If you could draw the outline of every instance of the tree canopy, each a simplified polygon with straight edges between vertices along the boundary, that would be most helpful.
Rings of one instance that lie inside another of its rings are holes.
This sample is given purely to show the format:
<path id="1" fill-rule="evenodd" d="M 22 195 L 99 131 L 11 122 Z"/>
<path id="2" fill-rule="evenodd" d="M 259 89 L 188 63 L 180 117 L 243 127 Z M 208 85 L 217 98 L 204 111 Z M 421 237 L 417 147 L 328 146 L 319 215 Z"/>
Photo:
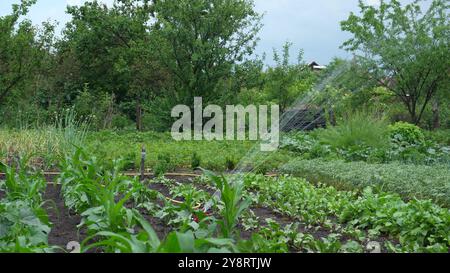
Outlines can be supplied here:
<path id="1" fill-rule="evenodd" d="M 427 105 L 440 88 L 444 87 L 449 82 L 450 52 L 450 33 L 449 2 L 442 0 L 433 0 L 430 6 L 426 11 L 422 11 L 420 0 L 416 0 L 409 4 L 402 6 L 398 0 L 382 1 L 378 7 L 370 6 L 359 0 L 359 6 L 361 15 L 351 14 L 348 19 L 341 23 L 342 29 L 351 33 L 354 36 L 343 44 L 343 48 L 355 53 L 359 62 L 366 67 L 365 77 L 370 80 L 389 89 L 395 93 L 405 105 L 410 115 L 411 121 L 416 124 L 420 122 Z"/>

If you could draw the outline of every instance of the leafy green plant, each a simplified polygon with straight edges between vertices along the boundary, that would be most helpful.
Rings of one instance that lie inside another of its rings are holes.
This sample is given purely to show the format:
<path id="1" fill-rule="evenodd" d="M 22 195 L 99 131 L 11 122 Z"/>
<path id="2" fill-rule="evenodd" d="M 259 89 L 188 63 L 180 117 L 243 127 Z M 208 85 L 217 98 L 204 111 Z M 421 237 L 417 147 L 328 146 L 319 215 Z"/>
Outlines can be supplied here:
<path id="1" fill-rule="evenodd" d="M 265 178 L 261 176 L 248 176 L 245 185 L 258 191 L 258 203 L 271 208 L 280 213 L 292 217 L 310 225 L 320 225 L 329 229 L 342 230 L 342 225 L 346 226 L 345 230 L 366 230 L 372 236 L 388 235 L 399 240 L 402 249 L 407 249 L 414 252 L 437 251 L 442 251 L 450 247 L 448 230 L 450 213 L 448 209 L 442 208 L 427 200 L 412 200 L 405 202 L 396 194 L 381 192 L 377 193 L 370 187 L 365 189 L 362 194 L 354 191 L 339 191 L 334 188 L 320 184 L 316 186 L 308 183 L 304 180 L 285 176 L 275 178 Z M 312 242 L 310 251 L 334 252 L 338 249 L 349 251 L 356 251 L 356 246 L 352 247 L 351 245 L 341 246 L 341 241 L 336 236 Z M 365 236 L 355 233 L 358 239 L 364 240 Z M 333 224 L 333 219 L 338 219 L 339 223 Z"/>
<path id="2" fill-rule="evenodd" d="M 114 191 L 106 189 L 100 192 L 99 191 L 101 205 L 97 207 L 93 207 L 88 209 L 81 214 L 82 220 L 78 227 L 88 226 L 87 227 L 90 233 L 101 231 L 121 232 L 126 231 L 132 232 L 133 222 L 133 211 L 124 207 L 125 202 L 128 201 L 131 196 L 131 192 L 117 202 L 115 200 L 116 196 Z"/>
<path id="3" fill-rule="evenodd" d="M 302 177 L 314 182 L 318 181 L 329 184 L 341 189 L 352 189 L 356 188 L 363 189 L 368 186 L 376 188 L 381 188 L 385 191 L 391 191 L 399 194 L 406 199 L 417 198 L 432 199 L 439 204 L 450 206 L 450 172 L 448 166 L 444 164 L 440 165 L 427 166 L 423 165 L 409 165 L 397 163 L 381 164 L 370 164 L 362 162 L 327 161 L 319 159 L 313 160 L 294 160 L 280 168 L 282 172 L 289 173 Z"/>
<path id="4" fill-rule="evenodd" d="M 142 230 L 137 234 L 133 234 L 126 232 L 119 233 L 110 231 L 100 231 L 85 239 L 82 243 L 81 251 L 84 252 L 96 247 L 103 247 L 107 252 L 134 253 L 149 253 L 156 252 L 161 243 L 156 233 L 149 223 L 137 212 L 133 210 L 133 217 L 140 226 Z M 95 239 L 96 243 L 88 243 Z"/>
<path id="5" fill-rule="evenodd" d="M 341 220 L 348 221 L 352 226 L 365 228 L 369 227 L 382 233 L 398 235 L 401 243 L 404 247 L 408 247 L 412 250 L 416 250 L 417 247 L 439 246 L 444 249 L 450 247 L 449 234 L 448 227 L 450 223 L 450 212 L 435 205 L 431 201 L 415 200 L 405 203 L 400 199 L 398 195 L 386 194 L 376 194 L 369 188 L 364 190 L 362 196 L 350 204 L 342 211 Z"/>
<path id="6" fill-rule="evenodd" d="M 130 186 L 132 190 L 132 194 L 131 195 L 133 202 L 137 208 L 143 208 L 150 212 L 154 212 L 158 206 L 156 202 L 159 200 L 165 200 L 164 195 L 157 191 L 150 189 L 148 183 L 144 182 L 146 181 L 141 182 L 136 176 L 131 182 Z"/>
<path id="7" fill-rule="evenodd" d="M 231 238 L 236 232 L 235 228 L 243 211 L 250 206 L 251 200 L 243 197 L 243 193 L 244 185 L 243 180 L 238 178 L 237 179 L 229 180 L 224 176 L 218 176 L 211 172 L 205 170 L 205 174 L 214 182 L 220 193 L 220 200 L 222 203 L 223 207 L 220 212 L 222 219 L 218 221 L 221 228 L 222 235 L 227 238 Z"/>
<path id="8" fill-rule="evenodd" d="M 86 138 L 90 124 L 90 120 L 86 119 L 79 118 L 74 108 L 74 107 L 66 109 L 56 117 L 54 127 L 58 134 L 62 136 L 62 148 L 64 152 L 69 153 L 74 152 L 77 148 L 82 146 Z"/>
<path id="9" fill-rule="evenodd" d="M 340 235 L 338 234 L 331 234 L 326 237 L 324 237 L 319 240 L 313 240 L 309 243 L 309 247 L 307 247 L 311 252 L 326 253 L 337 253 L 341 251 L 342 245 L 339 239 L 340 239 Z"/>
<path id="10" fill-rule="evenodd" d="M 50 231 L 50 223 L 45 210 L 39 207 L 35 208 L 31 207 L 29 203 L 25 200 L 13 200 L 15 201 L 0 202 L 0 252 L 28 253 L 47 252 L 53 252 L 54 248 L 48 245 L 48 235 Z"/>
<path id="11" fill-rule="evenodd" d="M 392 141 L 396 143 L 400 143 L 404 142 L 410 145 L 419 145 L 424 143 L 425 139 L 423 131 L 417 126 L 406 122 L 398 122 L 392 125 L 389 125 L 389 134 Z"/>
<path id="12" fill-rule="evenodd" d="M 180 232 L 170 232 L 165 239 L 161 241 L 149 223 L 135 211 L 134 216 L 141 229 L 138 234 L 122 233 L 118 233 L 106 231 L 99 232 L 83 241 L 82 250 L 84 252 L 95 247 L 102 247 L 109 252 L 132 253 L 181 253 L 234 252 L 238 251 L 233 242 L 233 240 L 216 238 L 198 238 L 192 231 Z M 88 243 L 96 237 L 97 242 L 89 245 Z"/>
<path id="13" fill-rule="evenodd" d="M 162 176 L 166 173 L 173 168 L 171 157 L 167 154 L 160 154 L 159 156 L 158 154 L 158 159 L 157 163 L 154 167 L 154 173 L 156 177 Z"/>
<path id="14" fill-rule="evenodd" d="M 61 191 L 66 205 L 69 209 L 80 213 L 92 207 L 97 207 L 100 203 L 99 195 L 97 193 L 103 179 L 102 175 L 103 173 L 103 169 L 95 157 L 89 157 L 82 149 L 77 149 L 71 156 L 67 156 L 65 160 L 61 164 L 61 173 L 57 180 L 61 185 Z"/>
<path id="15" fill-rule="evenodd" d="M 196 169 L 200 167 L 201 163 L 201 159 L 197 152 L 195 152 L 192 154 L 191 163 L 191 168 L 195 170 Z"/>
<path id="16" fill-rule="evenodd" d="M 47 185 L 46 181 L 40 173 L 35 173 L 27 171 L 27 158 L 21 160 L 18 164 L 18 168 L 13 168 L 8 166 L 1 162 L 0 163 L 0 172 L 5 173 L 5 179 L 3 185 L 6 195 L 9 200 L 23 200 L 29 202 L 32 207 L 37 207 L 41 205 L 42 201 L 42 193 Z"/>

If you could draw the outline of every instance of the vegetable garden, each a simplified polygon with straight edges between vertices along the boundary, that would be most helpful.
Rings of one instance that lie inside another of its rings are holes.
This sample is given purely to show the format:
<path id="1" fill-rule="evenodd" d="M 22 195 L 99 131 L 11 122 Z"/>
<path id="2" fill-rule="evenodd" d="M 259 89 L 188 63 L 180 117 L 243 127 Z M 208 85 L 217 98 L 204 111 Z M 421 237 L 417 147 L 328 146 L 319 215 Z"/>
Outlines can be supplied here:
<path id="1" fill-rule="evenodd" d="M 285 21 L 299 32 L 302 41 L 315 42 L 314 52 L 299 51 L 298 57 L 290 55 L 294 43 L 287 42 L 278 50 L 274 48 L 271 61 L 258 54 L 259 34 L 265 20 L 259 3 L 271 1 L 237 0 L 158 0 L 68 1 L 10 0 L 10 5 L 0 5 L 0 253 L 450 253 L 450 4 L 446 0 L 416 1 L 340 1 L 325 9 L 316 2 L 292 0 L 277 6 L 288 16 L 298 17 L 308 24 L 296 26 L 290 20 L 267 20 L 275 25 L 267 29 L 277 36 L 290 32 L 277 25 Z M 327 23 L 314 17 L 310 21 L 295 13 L 300 5 L 318 5 L 322 17 L 338 19 L 343 33 L 325 33 Z M 68 20 L 59 27 L 51 20 L 34 26 L 35 11 L 57 10 L 60 2 L 67 3 L 64 14 L 60 5 L 60 16 Z M 352 60 L 323 56 L 335 42 L 317 39 L 317 32 L 327 39 L 343 38 L 340 49 L 346 50 Z M 341 18 L 344 6 L 349 9 L 347 19 Z M 319 58 L 305 62 L 305 56 Z"/>
<path id="2" fill-rule="evenodd" d="M 96 158 L 91 139 L 85 144 L 89 151 L 79 148 L 69 149 L 59 161 L 45 164 L 50 172 L 43 173 L 42 162 L 26 157 L 17 156 L 10 165 L 1 164 L 0 204 L 1 216 L 0 252 L 77 252 L 150 253 L 223 252 L 276 253 L 299 252 L 329 253 L 342 252 L 374 253 L 385 252 L 448 252 L 450 245 L 450 212 L 448 208 L 448 165 L 417 166 L 400 163 L 373 164 L 360 162 L 349 163 L 323 158 L 297 160 L 305 151 L 294 151 L 292 145 L 305 146 L 315 137 L 287 134 L 284 143 L 291 143 L 273 155 L 280 163 L 280 168 L 271 168 L 272 160 L 266 166 L 255 171 L 234 173 L 225 170 L 236 165 L 225 158 L 221 166 L 207 165 L 217 173 L 202 169 L 204 155 L 200 149 L 184 160 L 172 162 L 173 154 L 149 156 L 148 171 L 160 171 L 156 174 L 146 172 L 143 177 L 129 172 L 137 169 L 140 154 L 108 160 Z M 164 140 L 164 135 L 143 135 L 130 142 L 142 146 L 146 141 L 157 142 Z M 244 149 L 251 144 L 241 143 L 233 149 L 231 144 L 215 143 L 209 147 L 228 145 L 229 150 Z M 118 135 L 104 134 L 102 142 L 107 139 L 120 143 Z M 127 134 L 127 140 L 132 139 L 133 134 Z M 351 170 L 362 170 L 358 174 Z"/>

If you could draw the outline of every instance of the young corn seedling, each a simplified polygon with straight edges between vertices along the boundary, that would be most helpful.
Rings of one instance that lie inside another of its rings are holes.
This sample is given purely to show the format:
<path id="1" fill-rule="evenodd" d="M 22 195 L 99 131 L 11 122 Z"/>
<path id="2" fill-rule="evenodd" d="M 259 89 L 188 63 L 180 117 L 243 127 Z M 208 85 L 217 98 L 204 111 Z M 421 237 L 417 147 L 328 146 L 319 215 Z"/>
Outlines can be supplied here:
<path id="1" fill-rule="evenodd" d="M 221 229 L 222 236 L 226 238 L 232 238 L 236 232 L 235 228 L 239 221 L 239 219 L 244 210 L 250 206 L 251 201 L 248 197 L 244 199 L 243 194 L 244 185 L 242 180 L 238 178 L 233 180 L 228 180 L 224 175 L 218 176 L 213 173 L 209 171 L 205 170 L 205 174 L 214 182 L 219 191 L 215 195 L 220 201 L 223 207 L 220 211 L 221 217 L 222 219 L 218 221 L 219 225 Z"/>
<path id="2" fill-rule="evenodd" d="M 17 172 L 16 169 L 8 166 L 0 162 L 0 172 L 5 173 L 5 178 L 4 182 L 3 187 L 6 193 L 6 197 L 10 200 L 23 200 L 28 202 L 32 207 L 36 207 L 41 206 L 42 202 L 42 193 L 46 187 L 46 182 L 40 173 L 29 173 L 26 168 L 27 163 L 28 159 L 24 157 L 18 164 L 18 168 Z"/>
<path id="3" fill-rule="evenodd" d="M 137 234 L 131 234 L 127 232 L 123 232 L 101 231 L 85 239 L 82 243 L 81 251 L 86 252 L 91 249 L 98 247 L 103 248 L 106 252 L 115 253 L 156 253 L 161 243 L 156 233 L 149 223 L 136 211 L 133 211 L 133 217 L 142 230 Z M 91 244 L 87 244 L 95 238 L 96 243 Z"/>

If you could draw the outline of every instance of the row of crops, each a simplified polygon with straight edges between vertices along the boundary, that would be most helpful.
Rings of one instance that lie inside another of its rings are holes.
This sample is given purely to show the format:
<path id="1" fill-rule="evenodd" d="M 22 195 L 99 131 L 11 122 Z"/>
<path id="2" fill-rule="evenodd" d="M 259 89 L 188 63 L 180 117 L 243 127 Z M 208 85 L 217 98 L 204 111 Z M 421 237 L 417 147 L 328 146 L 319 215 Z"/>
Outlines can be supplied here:
<path id="1" fill-rule="evenodd" d="M 24 163 L 13 167 L 2 165 L 1 172 L 6 173 L 0 185 L 0 252 L 63 252 L 67 251 L 86 252 L 152 253 L 207 252 L 428 252 L 450 252 L 450 211 L 427 200 L 411 200 L 407 202 L 397 194 L 380 192 L 369 187 L 356 191 L 340 191 L 333 187 L 320 184 L 312 184 L 303 179 L 289 176 L 268 177 L 254 174 L 240 174 L 219 176 L 207 171 L 200 177 L 193 179 L 168 179 L 163 176 L 143 181 L 120 174 L 121 160 L 115 161 L 110 168 L 79 149 L 60 163 L 60 175 L 51 183 L 40 173 L 25 167 Z M 61 213 L 53 221 L 49 215 L 56 209 L 58 201 L 45 198 L 48 190 L 56 190 L 66 209 L 79 220 L 74 228 L 78 235 L 74 243 L 69 237 L 63 245 L 53 244 L 53 231 L 66 215 Z M 66 250 L 66 243 L 70 243 L 75 249 Z"/>

